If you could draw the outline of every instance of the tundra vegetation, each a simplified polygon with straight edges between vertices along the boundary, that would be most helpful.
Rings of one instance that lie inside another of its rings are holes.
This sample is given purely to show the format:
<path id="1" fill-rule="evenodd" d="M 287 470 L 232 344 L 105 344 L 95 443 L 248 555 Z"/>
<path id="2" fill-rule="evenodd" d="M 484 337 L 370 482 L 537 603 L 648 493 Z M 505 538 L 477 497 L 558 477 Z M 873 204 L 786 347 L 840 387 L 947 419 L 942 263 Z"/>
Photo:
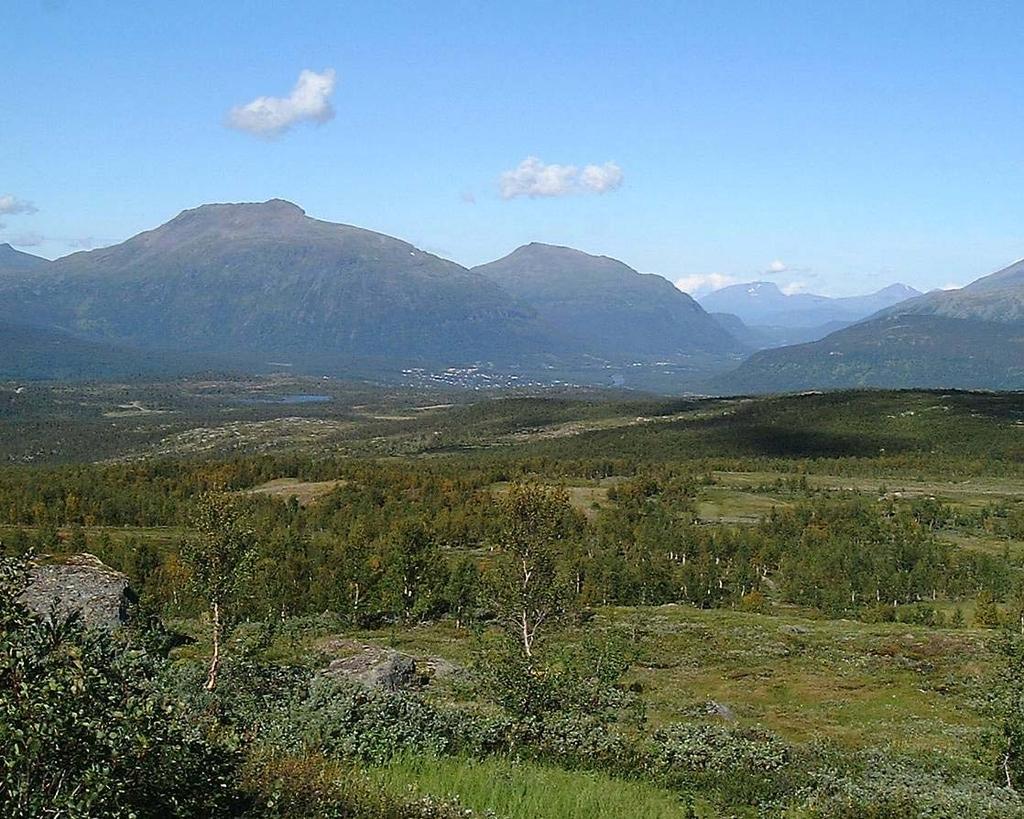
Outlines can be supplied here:
<path id="1" fill-rule="evenodd" d="M 328 401 L 296 406 L 232 403 L 239 393 L 267 385 L 221 385 L 209 401 L 188 384 L 33 389 L 23 403 L 7 401 L 0 476 L 0 748 L 0 813 L 6 816 L 715 817 L 1011 817 L 1024 810 L 1024 396 L 1008 394 L 862 392 L 749 400 L 547 396 L 453 402 L 418 393 L 332 385 Z M 128 575 L 136 596 L 127 628 L 90 631 L 77 617 L 40 618 L 19 602 L 33 558 L 88 552 Z M 387 685 L 368 685 L 338 670 L 379 656 L 395 664 Z M 133 435 L 90 434 L 130 424 Z M 210 432 L 231 423 L 233 442 Z"/>

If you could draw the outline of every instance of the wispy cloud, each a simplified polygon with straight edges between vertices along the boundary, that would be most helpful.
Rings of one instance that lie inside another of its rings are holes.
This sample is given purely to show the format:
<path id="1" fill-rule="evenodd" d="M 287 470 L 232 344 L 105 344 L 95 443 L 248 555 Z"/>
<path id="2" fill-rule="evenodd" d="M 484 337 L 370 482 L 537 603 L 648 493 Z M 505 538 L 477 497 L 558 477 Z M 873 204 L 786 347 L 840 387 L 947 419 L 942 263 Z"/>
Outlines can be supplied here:
<path id="1" fill-rule="evenodd" d="M 38 210 L 34 204 L 28 201 L 20 199 L 12 195 L 8 194 L 6 195 L 0 195 L 0 214 L 10 215 L 21 214 L 35 214 Z"/>
<path id="2" fill-rule="evenodd" d="M 709 274 L 693 274 L 682 277 L 675 281 L 675 286 L 682 291 L 692 295 L 697 294 L 701 295 L 712 292 L 733 284 L 739 283 L 739 279 L 733 276 L 719 273 L 711 273 Z"/>
<path id="3" fill-rule="evenodd" d="M 31 232 L 12 236 L 6 239 L 12 246 L 25 247 L 36 247 L 41 245 L 46 241 L 46 237 L 38 233 Z"/>
<path id="4" fill-rule="evenodd" d="M 502 198 L 507 200 L 522 197 L 536 198 L 541 197 L 556 197 L 584 193 L 603 194 L 619 188 L 624 180 L 623 170 L 615 162 L 607 162 L 602 165 L 587 165 L 581 168 L 575 165 L 548 164 L 536 157 L 531 156 L 523 160 L 518 166 L 502 173 L 499 180 L 499 187 Z"/>
<path id="5" fill-rule="evenodd" d="M 259 97 L 246 104 L 232 108 L 226 121 L 229 127 L 266 138 L 278 137 L 296 124 L 305 121 L 322 124 L 332 119 L 335 113 L 330 100 L 336 85 L 336 74 L 332 68 L 319 73 L 307 69 L 302 71 L 293 89 L 287 97 Z"/>

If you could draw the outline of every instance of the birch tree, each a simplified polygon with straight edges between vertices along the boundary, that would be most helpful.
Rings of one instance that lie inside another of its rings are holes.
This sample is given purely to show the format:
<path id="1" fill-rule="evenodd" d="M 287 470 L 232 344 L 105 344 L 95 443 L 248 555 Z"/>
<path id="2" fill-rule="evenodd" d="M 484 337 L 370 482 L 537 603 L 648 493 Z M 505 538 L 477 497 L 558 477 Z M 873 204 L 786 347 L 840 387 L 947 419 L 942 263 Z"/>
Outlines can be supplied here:
<path id="1" fill-rule="evenodd" d="M 232 608 L 243 597 L 250 578 L 255 560 L 255 535 L 244 523 L 234 500 L 225 494 L 206 494 L 200 498 L 191 520 L 194 533 L 182 543 L 181 556 L 190 571 L 190 586 L 209 608 L 212 652 L 205 688 L 215 690 L 222 661 L 222 641 L 232 613 Z"/>
<path id="2" fill-rule="evenodd" d="M 492 602 L 502 623 L 520 646 L 526 658 L 533 658 L 537 637 L 543 627 L 564 613 L 570 598 L 569 590 L 559 577 L 557 566 L 559 553 L 570 539 L 578 534 L 581 527 L 581 517 L 572 509 L 565 490 L 513 483 L 500 503 L 501 527 L 497 545 L 498 557 L 491 573 Z"/>

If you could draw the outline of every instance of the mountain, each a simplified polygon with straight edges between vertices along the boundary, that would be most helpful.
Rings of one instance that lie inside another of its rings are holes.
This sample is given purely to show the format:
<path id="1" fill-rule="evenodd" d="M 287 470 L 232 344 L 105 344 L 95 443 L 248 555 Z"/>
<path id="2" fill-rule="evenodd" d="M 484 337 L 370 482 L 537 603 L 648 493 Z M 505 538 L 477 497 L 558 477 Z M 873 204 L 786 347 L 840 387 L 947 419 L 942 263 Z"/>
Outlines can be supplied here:
<path id="1" fill-rule="evenodd" d="M 764 326 L 788 328 L 820 328 L 838 322 L 852 323 L 867 317 L 883 309 L 921 295 L 916 289 L 900 284 L 894 284 L 869 295 L 852 297 L 836 298 L 804 293 L 785 294 L 773 282 L 754 282 L 730 286 L 713 292 L 700 299 L 702 306 L 710 312 L 734 314 L 750 327 Z"/>
<path id="2" fill-rule="evenodd" d="M 257 204 L 212 204 L 185 211 L 167 223 L 112 247 L 72 254 L 20 276 L 7 275 L 0 280 L 0 318 L 73 335 L 86 340 L 142 349 L 241 355 L 327 368 L 353 357 L 369 357 L 407 364 L 424 361 L 465 362 L 492 359 L 511 360 L 557 348 L 557 336 L 539 320 L 533 310 L 515 300 L 486 277 L 399 240 L 364 229 L 311 219 L 297 206 L 279 199 Z"/>
<path id="3" fill-rule="evenodd" d="M 590 354 L 614 360 L 646 359 L 657 360 L 696 354 L 727 355 L 743 352 L 744 345 L 710 316 L 699 304 L 660 275 L 642 274 L 613 258 L 592 255 L 566 247 L 534 243 L 523 246 L 499 260 L 472 269 L 535 310 L 540 319 L 579 343 Z"/>
<path id="4" fill-rule="evenodd" d="M 738 368 L 714 381 L 717 392 L 774 392 L 857 386 L 998 389 L 1024 389 L 1024 261 L 1018 262 L 957 291 L 936 291 L 889 308 L 872 317 L 814 343 L 758 352 Z"/>
<path id="5" fill-rule="evenodd" d="M 900 314 L 930 315 L 1008 323 L 1024 321 L 1024 260 L 1020 260 L 996 272 L 981 278 L 962 289 L 933 292 L 900 306 L 898 310 Z"/>
<path id="6" fill-rule="evenodd" d="M 162 352 L 147 353 L 101 342 L 89 341 L 58 331 L 0 321 L 0 381 L 17 379 L 36 380 L 92 380 L 165 377 L 206 370 L 223 369 L 222 362 Z"/>
<path id="7" fill-rule="evenodd" d="M 2 243 L 0 247 L 0 277 L 11 274 L 22 274 L 44 269 L 51 264 L 49 260 L 16 250 L 8 243 Z"/>

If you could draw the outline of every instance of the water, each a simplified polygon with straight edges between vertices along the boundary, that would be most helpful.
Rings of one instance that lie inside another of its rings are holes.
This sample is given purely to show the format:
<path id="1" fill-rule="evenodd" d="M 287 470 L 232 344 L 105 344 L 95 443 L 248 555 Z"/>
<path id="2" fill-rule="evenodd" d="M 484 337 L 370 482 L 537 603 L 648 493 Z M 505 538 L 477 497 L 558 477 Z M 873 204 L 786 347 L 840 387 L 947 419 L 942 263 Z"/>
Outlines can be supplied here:
<path id="1" fill-rule="evenodd" d="M 257 397 L 248 397 L 239 399 L 240 403 L 247 404 L 304 404 L 329 402 L 332 398 L 328 395 L 312 394 L 292 394 L 272 395 L 268 394 Z"/>

